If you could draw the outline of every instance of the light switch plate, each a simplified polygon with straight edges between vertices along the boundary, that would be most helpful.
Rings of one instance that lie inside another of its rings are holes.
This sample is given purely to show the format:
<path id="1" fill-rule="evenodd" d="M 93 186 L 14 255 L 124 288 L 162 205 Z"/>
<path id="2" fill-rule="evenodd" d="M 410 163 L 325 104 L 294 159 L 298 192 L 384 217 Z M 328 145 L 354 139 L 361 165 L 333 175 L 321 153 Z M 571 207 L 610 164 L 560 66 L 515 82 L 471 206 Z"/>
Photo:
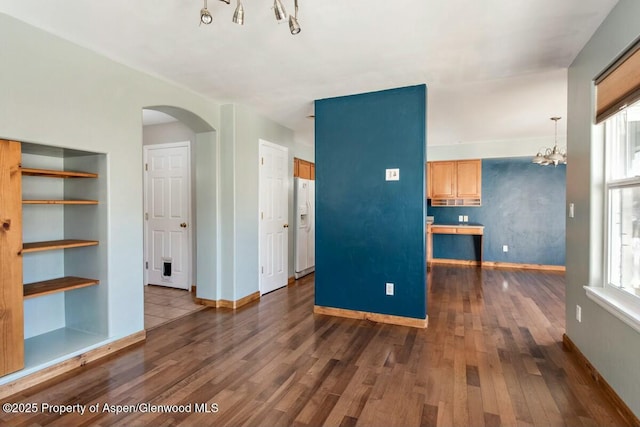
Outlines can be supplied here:
<path id="1" fill-rule="evenodd" d="M 386 181 L 399 181 L 400 177 L 399 168 L 395 168 L 391 169 L 386 169 Z"/>

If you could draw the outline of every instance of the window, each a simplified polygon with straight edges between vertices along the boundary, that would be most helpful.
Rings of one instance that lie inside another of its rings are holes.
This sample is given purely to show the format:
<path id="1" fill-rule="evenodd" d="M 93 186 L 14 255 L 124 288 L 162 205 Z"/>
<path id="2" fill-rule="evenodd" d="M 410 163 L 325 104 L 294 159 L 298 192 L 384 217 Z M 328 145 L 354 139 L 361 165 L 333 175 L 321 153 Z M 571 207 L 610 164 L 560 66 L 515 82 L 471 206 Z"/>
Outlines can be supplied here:
<path id="1" fill-rule="evenodd" d="M 623 109 L 605 121 L 606 171 L 607 206 L 607 243 L 606 270 L 608 285 L 640 297 L 640 101 Z"/>

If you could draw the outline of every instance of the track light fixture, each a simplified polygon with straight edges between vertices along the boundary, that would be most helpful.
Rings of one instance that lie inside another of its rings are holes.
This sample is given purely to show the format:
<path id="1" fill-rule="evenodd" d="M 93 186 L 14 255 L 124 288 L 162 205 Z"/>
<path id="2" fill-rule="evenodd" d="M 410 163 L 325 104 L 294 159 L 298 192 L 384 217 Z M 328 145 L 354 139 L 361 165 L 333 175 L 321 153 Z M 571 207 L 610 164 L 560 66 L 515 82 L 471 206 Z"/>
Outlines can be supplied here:
<path id="1" fill-rule="evenodd" d="M 289 28 L 292 35 L 300 34 L 301 28 L 297 20 L 298 8 L 298 0 L 294 0 L 295 13 L 293 15 L 289 15 Z M 284 22 L 287 18 L 287 13 L 281 0 L 274 0 L 273 7 L 274 12 L 277 22 Z M 232 22 L 240 25 L 244 25 L 244 8 L 242 0 L 237 0 L 237 5 L 232 18 Z M 210 25 L 213 21 L 213 16 L 209 11 L 207 5 L 207 0 L 204 0 L 204 6 L 200 12 L 200 24 Z M 219 0 L 224 3 L 230 4 L 232 0 Z"/>
<path id="2" fill-rule="evenodd" d="M 204 0 L 204 7 L 201 9 L 200 14 L 200 24 L 204 24 L 208 25 L 212 23 L 213 22 L 213 18 L 207 8 L 207 0 Z"/>
<path id="3" fill-rule="evenodd" d="M 294 12 L 294 16 L 290 15 L 289 18 L 289 26 L 291 34 L 294 35 L 300 33 L 301 29 L 299 25 L 297 20 L 298 6 L 298 0 L 294 0 L 295 9 Z"/>
<path id="4" fill-rule="evenodd" d="M 280 0 L 274 0 L 274 7 L 273 5 L 275 16 L 277 21 L 281 21 L 285 19 L 286 19 L 287 16 L 286 11 Z"/>
<path id="5" fill-rule="evenodd" d="M 244 10 L 243 5 L 240 0 L 237 0 L 237 6 L 234 13 L 232 20 L 233 22 L 237 24 L 242 25 L 244 24 Z"/>

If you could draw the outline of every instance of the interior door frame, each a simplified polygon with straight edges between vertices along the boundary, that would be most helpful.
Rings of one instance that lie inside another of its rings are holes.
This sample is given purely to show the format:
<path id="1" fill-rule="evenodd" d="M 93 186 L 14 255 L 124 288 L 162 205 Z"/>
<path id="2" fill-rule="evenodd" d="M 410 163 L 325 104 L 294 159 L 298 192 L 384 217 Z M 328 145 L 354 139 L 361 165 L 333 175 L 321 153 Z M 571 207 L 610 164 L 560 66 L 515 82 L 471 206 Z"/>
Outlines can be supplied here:
<path id="1" fill-rule="evenodd" d="M 258 169 L 258 206 L 257 215 L 259 227 L 258 228 L 258 263 L 256 267 L 259 276 L 258 287 L 258 291 L 262 296 L 264 287 L 263 282 L 263 275 L 261 270 L 262 262 L 262 243 L 263 225 L 261 220 L 262 192 L 262 178 L 260 170 L 261 160 L 261 149 L 264 146 L 284 151 L 287 159 L 286 164 L 285 178 L 287 183 L 287 188 L 291 187 L 290 158 L 290 151 L 288 147 L 259 138 L 258 143 L 258 163 L 256 166 Z M 289 257 L 291 249 L 289 245 L 290 235 L 290 227 L 287 230 L 287 238 L 285 244 L 286 249 L 285 260 L 287 266 L 285 286 L 289 279 Z M 287 217 L 287 223 L 290 223 L 289 200 L 289 194 L 287 189 L 287 194 L 285 198 L 286 202 L 285 210 Z"/>
<path id="2" fill-rule="evenodd" d="M 187 195 L 188 199 L 187 208 L 187 220 L 189 225 L 187 228 L 187 251 L 188 261 L 187 265 L 188 271 L 187 278 L 188 292 L 193 285 L 193 253 L 192 249 L 193 245 L 193 239 L 192 200 L 192 173 L 191 140 L 177 142 L 143 145 L 143 163 L 142 167 L 143 173 L 143 237 L 144 246 L 143 251 L 143 286 L 148 286 L 149 235 L 147 215 L 149 211 L 148 206 L 149 200 L 148 181 L 148 174 L 145 166 L 148 162 L 149 151 L 155 149 L 163 149 L 185 147 L 187 148 L 187 173 L 188 177 L 187 182 Z"/>

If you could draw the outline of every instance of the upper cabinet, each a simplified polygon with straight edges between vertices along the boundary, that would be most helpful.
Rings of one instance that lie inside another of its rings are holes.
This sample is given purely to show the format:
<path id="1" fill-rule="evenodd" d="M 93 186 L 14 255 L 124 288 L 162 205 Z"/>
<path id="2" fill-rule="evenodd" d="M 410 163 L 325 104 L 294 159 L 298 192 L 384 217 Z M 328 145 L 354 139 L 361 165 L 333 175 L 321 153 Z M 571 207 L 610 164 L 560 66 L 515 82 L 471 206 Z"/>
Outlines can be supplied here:
<path id="1" fill-rule="evenodd" d="M 426 183 L 425 181 L 426 190 L 427 196 L 426 194 L 427 199 L 431 199 L 432 197 L 432 185 L 431 187 L 432 181 L 430 172 L 431 168 L 431 162 L 427 162 L 426 164 L 425 173 L 425 177 Z"/>
<path id="2" fill-rule="evenodd" d="M 431 198 L 431 206 L 481 206 L 481 160 L 461 160 L 459 161 L 445 161 L 429 162 L 427 166 L 428 183 L 427 188 L 428 198 Z"/>
<path id="3" fill-rule="evenodd" d="M 315 180 L 315 164 L 298 158 L 294 158 L 294 177 L 297 177 L 306 179 Z"/>

